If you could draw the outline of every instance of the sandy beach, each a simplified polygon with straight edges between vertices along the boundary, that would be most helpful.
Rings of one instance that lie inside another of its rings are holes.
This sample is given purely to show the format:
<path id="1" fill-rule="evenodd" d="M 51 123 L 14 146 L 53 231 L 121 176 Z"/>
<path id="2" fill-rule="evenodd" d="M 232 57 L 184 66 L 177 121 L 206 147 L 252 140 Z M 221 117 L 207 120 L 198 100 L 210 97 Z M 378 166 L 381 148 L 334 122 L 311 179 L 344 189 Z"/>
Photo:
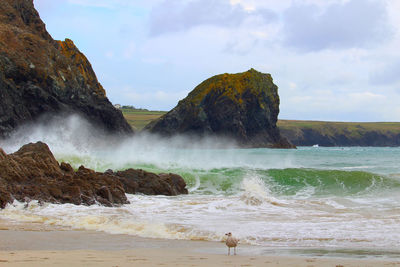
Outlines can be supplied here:
<path id="1" fill-rule="evenodd" d="M 136 249 L 134 250 L 112 251 L 75 250 L 67 251 L 6 251 L 0 252 L 0 266 L 11 266 L 284 266 L 288 267 L 295 266 L 305 266 L 309 267 L 314 266 L 369 266 L 373 267 L 382 266 L 400 266 L 400 263 L 395 262 L 368 260 L 328 259 L 289 257 L 270 257 L 260 256 L 256 257 L 246 256 L 236 256 L 214 255 L 194 252 L 189 249 Z"/>
<path id="2" fill-rule="evenodd" d="M 67 230 L 40 224 L 16 224 L 5 221 L 0 221 L 0 266 L 131 266 L 289 266 L 372 266 L 400 266 L 400 260 L 371 258 L 355 258 L 294 256 L 290 255 L 262 255 L 260 251 L 251 246 L 241 245 L 238 249 L 238 256 L 226 255 L 227 250 L 223 242 L 187 241 L 139 238 L 126 235 L 112 235 L 100 232 Z"/>

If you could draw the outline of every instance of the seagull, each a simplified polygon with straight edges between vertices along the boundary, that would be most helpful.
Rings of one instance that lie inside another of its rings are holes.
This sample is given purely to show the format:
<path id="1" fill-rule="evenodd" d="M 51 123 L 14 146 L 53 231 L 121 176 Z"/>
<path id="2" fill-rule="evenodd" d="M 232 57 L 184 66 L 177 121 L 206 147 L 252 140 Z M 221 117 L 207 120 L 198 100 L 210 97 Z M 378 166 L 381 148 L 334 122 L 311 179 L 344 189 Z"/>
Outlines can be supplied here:
<path id="1" fill-rule="evenodd" d="M 231 232 L 224 234 L 229 237 L 227 238 L 226 242 L 227 247 L 228 245 L 228 255 L 230 255 L 230 248 L 233 247 L 234 247 L 234 255 L 236 255 L 236 248 L 239 241 L 239 240 L 233 237 L 232 238 L 232 233 Z"/>

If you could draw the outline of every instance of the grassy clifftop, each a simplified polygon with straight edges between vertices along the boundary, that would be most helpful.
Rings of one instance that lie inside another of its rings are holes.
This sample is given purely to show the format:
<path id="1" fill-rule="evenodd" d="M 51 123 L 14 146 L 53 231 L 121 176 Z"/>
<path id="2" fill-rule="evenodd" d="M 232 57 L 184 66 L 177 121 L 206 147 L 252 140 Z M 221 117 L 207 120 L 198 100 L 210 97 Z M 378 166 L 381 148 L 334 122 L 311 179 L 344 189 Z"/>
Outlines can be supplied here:
<path id="1" fill-rule="evenodd" d="M 134 130 L 141 130 L 148 124 L 152 121 L 157 119 L 166 113 L 168 112 L 163 111 L 148 111 L 133 109 L 125 109 L 127 108 L 121 109 L 122 112 L 124 117 Z"/>
<path id="2" fill-rule="evenodd" d="M 279 120 L 277 124 L 282 134 L 288 138 L 292 143 L 298 146 L 308 146 L 316 144 L 324 146 L 400 146 L 400 122 L 365 122 L 361 123 L 357 122 L 335 122 L 313 121 Z"/>

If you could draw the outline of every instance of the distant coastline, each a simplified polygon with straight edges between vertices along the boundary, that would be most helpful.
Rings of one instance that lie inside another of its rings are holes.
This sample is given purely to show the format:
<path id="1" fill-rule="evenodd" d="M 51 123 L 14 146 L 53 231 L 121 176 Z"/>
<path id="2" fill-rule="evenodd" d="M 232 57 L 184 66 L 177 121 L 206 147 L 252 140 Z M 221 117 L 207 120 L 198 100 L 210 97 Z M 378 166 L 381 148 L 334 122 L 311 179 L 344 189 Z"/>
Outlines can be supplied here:
<path id="1" fill-rule="evenodd" d="M 400 122 L 338 122 L 316 121 L 288 120 L 279 120 L 277 124 L 283 136 L 287 137 L 295 146 L 311 146 L 315 145 L 331 147 L 340 146 L 360 146 L 383 147 L 395 147 L 400 146 Z"/>
<path id="2" fill-rule="evenodd" d="M 400 146 L 400 122 L 339 122 L 317 121 L 295 120 L 279 120 L 277 124 L 283 136 L 287 137 L 295 146 L 312 146 L 316 144 L 320 146 L 374 146 L 378 147 L 389 146 L 391 147 Z M 134 129 L 139 131 L 144 128 L 147 124 L 163 115 L 167 111 L 153 111 L 145 109 L 127 108 L 120 108 L 125 118 Z"/>

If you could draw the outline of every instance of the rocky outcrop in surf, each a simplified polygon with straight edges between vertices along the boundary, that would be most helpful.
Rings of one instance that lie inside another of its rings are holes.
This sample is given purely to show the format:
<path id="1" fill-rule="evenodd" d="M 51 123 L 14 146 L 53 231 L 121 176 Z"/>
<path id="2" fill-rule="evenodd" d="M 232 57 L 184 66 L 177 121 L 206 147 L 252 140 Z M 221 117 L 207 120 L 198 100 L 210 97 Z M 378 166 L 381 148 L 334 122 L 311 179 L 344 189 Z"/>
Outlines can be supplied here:
<path id="1" fill-rule="evenodd" d="M 125 192 L 129 194 L 136 194 L 138 193 L 148 195 L 164 195 L 173 196 L 181 194 L 188 194 L 188 190 L 186 188 L 186 184 L 182 177 L 176 174 L 170 173 L 166 174 L 166 173 L 157 174 L 149 172 L 142 170 L 132 169 L 128 169 L 124 171 L 112 172 L 108 171 L 108 174 L 111 174 L 118 178 L 123 185 Z"/>
<path id="2" fill-rule="evenodd" d="M 187 194 L 186 184 L 181 176 L 174 174 L 162 174 L 158 175 L 140 170 L 129 169 L 124 171 L 114 172 L 110 170 L 103 173 L 94 171 L 81 166 L 76 172 L 67 162 L 59 164 L 45 143 L 39 142 L 24 145 L 17 152 L 7 155 L 0 147 L 0 208 L 4 207 L 15 200 L 26 202 L 33 200 L 54 203 L 72 203 L 78 205 L 92 205 L 98 203 L 107 206 L 113 206 L 129 203 L 124 193 L 141 193 L 151 195 L 155 194 L 170 195 Z"/>
<path id="3" fill-rule="evenodd" d="M 286 138 L 282 137 L 276 125 L 279 109 L 279 102 L 278 87 L 274 84 L 271 75 L 262 73 L 252 69 L 246 72 L 235 74 L 223 74 L 215 76 L 206 80 L 199 85 L 184 99 L 180 101 L 176 107 L 162 117 L 146 126 L 145 130 L 165 136 L 179 135 L 181 134 L 195 136 L 214 136 L 232 139 L 244 147 L 259 147 L 290 148 L 294 147 Z"/>
<path id="4" fill-rule="evenodd" d="M 16 128 L 24 123 L 34 121 L 44 114 L 67 113 L 77 113 L 83 116 L 96 126 L 102 128 L 107 132 L 114 134 L 131 134 L 132 130 L 122 115 L 120 111 L 114 108 L 107 98 L 105 91 L 98 81 L 90 63 L 87 59 L 77 48 L 71 40 L 55 41 L 46 30 L 45 26 L 34 7 L 32 0 L 1 0 L 0 5 L 0 138 L 5 137 Z"/>

